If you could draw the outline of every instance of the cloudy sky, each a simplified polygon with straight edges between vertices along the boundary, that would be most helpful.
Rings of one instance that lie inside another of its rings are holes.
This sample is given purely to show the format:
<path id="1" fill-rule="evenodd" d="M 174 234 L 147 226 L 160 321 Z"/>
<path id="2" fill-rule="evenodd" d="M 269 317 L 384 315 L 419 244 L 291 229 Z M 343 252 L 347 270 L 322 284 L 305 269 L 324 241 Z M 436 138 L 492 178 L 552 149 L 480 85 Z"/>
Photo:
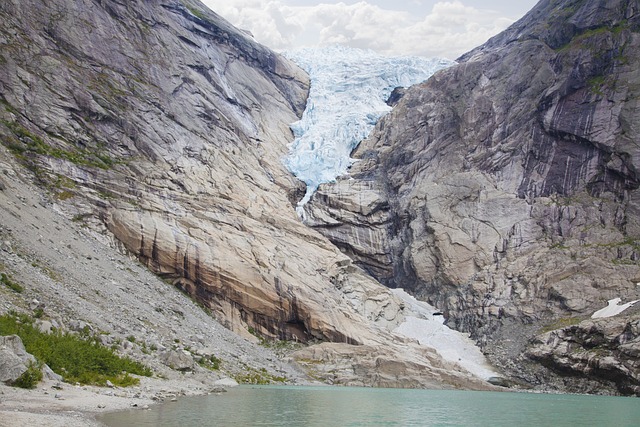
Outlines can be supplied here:
<path id="1" fill-rule="evenodd" d="M 281 50 L 338 43 L 360 48 L 372 49 L 384 55 L 395 56 L 403 55 L 436 56 L 453 59 L 484 42 L 521 17 L 535 5 L 538 0 L 329 0 L 320 1 L 306 0 L 202 0 L 206 5 L 238 27 L 250 31 L 258 41 L 275 50 Z"/>

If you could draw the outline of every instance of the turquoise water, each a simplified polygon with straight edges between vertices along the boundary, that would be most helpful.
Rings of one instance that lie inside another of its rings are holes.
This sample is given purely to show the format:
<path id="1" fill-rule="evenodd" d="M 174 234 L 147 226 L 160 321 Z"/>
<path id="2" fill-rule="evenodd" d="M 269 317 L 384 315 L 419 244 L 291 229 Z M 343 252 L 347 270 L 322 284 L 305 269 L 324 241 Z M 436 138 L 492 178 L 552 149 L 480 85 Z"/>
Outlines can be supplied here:
<path id="1" fill-rule="evenodd" d="M 187 427 L 210 426 L 508 426 L 560 427 L 565 426 L 640 426 L 640 400 L 633 398 L 596 396 L 459 391 L 321 387 L 269 386 L 241 386 L 219 395 L 184 398 L 146 410 L 137 410 L 103 415 L 99 420 L 111 427 L 136 426 L 174 426 Z"/>

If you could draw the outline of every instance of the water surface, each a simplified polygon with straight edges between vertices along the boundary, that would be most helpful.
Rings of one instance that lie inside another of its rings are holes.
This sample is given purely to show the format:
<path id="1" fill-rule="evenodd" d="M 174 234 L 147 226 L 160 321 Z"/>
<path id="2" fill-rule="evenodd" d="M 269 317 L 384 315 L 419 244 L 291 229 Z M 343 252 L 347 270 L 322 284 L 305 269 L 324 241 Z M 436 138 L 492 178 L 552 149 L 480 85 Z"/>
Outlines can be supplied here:
<path id="1" fill-rule="evenodd" d="M 554 427 L 571 426 L 640 426 L 640 401 L 636 398 L 598 396 L 428 390 L 384 389 L 335 387 L 253 386 L 239 386 L 219 395 L 185 398 L 145 410 L 136 410 L 102 415 L 99 420 L 112 427 L 137 426 L 173 426 L 188 427 L 211 426 L 516 426 Z"/>

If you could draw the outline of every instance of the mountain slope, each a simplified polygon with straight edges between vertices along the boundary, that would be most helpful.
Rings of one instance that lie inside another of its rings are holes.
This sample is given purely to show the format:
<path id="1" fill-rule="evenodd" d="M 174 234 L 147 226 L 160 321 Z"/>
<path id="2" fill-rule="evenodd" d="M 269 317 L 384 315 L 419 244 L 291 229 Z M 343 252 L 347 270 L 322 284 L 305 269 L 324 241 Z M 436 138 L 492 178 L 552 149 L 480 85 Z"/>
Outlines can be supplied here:
<path id="1" fill-rule="evenodd" d="M 47 195 L 44 205 L 91 231 L 98 239 L 136 257 L 152 271 L 189 294 L 230 329 L 250 340 L 286 339 L 321 345 L 307 348 L 309 355 L 298 358 L 314 365 L 329 361 L 325 378 L 349 384 L 368 385 L 487 388 L 488 384 L 454 363 L 444 361 L 437 352 L 391 332 L 410 312 L 399 298 L 364 273 L 323 236 L 303 225 L 292 207 L 304 192 L 304 186 L 285 170 L 282 160 L 293 137 L 289 125 L 300 118 L 308 92 L 308 77 L 291 62 L 260 45 L 196 1 L 59 0 L 44 2 L 11 0 L 0 4 L 0 137 L 6 158 L 14 158 Z M 332 372 L 331 363 L 346 369 L 341 373 Z M 353 372 L 365 369 L 367 373 L 353 377 Z M 128 290 L 133 305 L 137 293 Z"/>
<path id="2" fill-rule="evenodd" d="M 460 64 L 440 72 L 424 84 L 412 88 L 353 155 L 360 160 L 350 170 L 351 179 L 321 186 L 308 207 L 309 223 L 345 249 L 362 267 L 389 286 L 407 288 L 445 312 L 449 324 L 469 333 L 480 343 L 486 354 L 518 380 L 536 387 L 578 391 L 640 394 L 638 371 L 638 307 L 631 308 L 613 318 L 585 320 L 617 296 L 624 302 L 640 298 L 639 238 L 639 167 L 640 67 L 640 5 L 636 0 L 542 1 L 526 16 L 502 34 L 460 58 Z"/>

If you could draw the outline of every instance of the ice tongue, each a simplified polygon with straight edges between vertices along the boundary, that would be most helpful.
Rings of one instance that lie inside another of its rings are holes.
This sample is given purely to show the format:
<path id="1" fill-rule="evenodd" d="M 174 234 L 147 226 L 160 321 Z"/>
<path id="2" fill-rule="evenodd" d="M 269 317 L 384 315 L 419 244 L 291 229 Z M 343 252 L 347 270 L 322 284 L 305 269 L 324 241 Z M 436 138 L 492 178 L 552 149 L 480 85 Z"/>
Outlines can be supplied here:
<path id="1" fill-rule="evenodd" d="M 295 138 L 290 147 L 290 152 L 284 161 L 288 169 L 308 186 L 304 197 L 298 204 L 297 212 L 304 219 L 304 207 L 320 184 L 333 181 L 337 177 L 345 173 L 354 160 L 349 157 L 351 153 L 373 128 L 378 120 L 391 109 L 386 102 L 394 88 L 411 86 L 425 80 L 438 70 L 454 64 L 447 59 L 411 57 L 385 57 L 369 51 L 335 45 L 323 48 L 309 48 L 285 52 L 284 55 L 296 63 L 309 74 L 311 81 L 310 94 L 301 120 L 291 125 Z"/>

